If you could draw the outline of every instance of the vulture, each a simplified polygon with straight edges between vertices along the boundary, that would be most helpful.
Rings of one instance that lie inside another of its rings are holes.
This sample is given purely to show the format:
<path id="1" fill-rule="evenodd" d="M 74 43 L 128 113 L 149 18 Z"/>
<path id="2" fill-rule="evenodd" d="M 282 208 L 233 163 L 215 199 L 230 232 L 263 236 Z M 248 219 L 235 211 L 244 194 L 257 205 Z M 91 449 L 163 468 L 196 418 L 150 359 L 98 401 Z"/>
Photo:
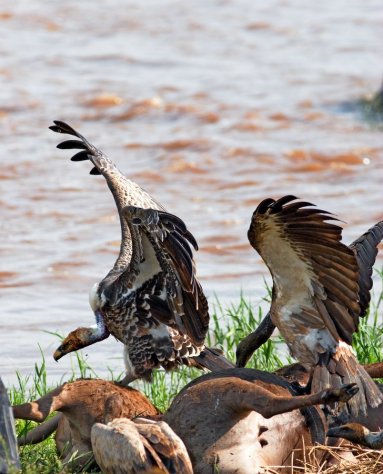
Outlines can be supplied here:
<path id="1" fill-rule="evenodd" d="M 368 409 L 382 404 L 383 398 L 378 388 L 362 366 L 358 362 L 351 347 L 352 337 L 358 328 L 359 316 L 365 309 L 359 295 L 359 279 L 361 274 L 355 252 L 341 242 L 342 228 L 332 221 L 339 221 L 331 214 L 293 196 L 289 195 L 276 200 L 267 198 L 261 202 L 253 213 L 248 234 L 250 243 L 263 259 L 272 275 L 273 285 L 270 313 L 272 323 L 277 327 L 284 338 L 293 357 L 311 371 L 309 386 L 312 392 L 351 383 L 356 383 L 360 391 L 346 404 L 337 404 L 330 414 L 340 420 L 347 419 L 351 416 L 365 416 Z"/>
<path id="2" fill-rule="evenodd" d="M 127 374 L 123 382 L 127 384 L 139 377 L 150 381 L 153 368 L 161 367 L 170 370 L 182 364 L 199 366 L 213 370 L 233 365 L 213 349 L 205 348 L 204 343 L 209 323 L 208 303 L 197 278 L 191 247 L 198 249 L 197 243 L 182 220 L 166 211 L 148 194 L 136 184 L 126 178 L 107 157 L 70 126 L 59 120 L 49 128 L 55 132 L 68 134 L 77 137 L 58 144 L 59 149 L 77 149 L 81 150 L 72 157 L 72 161 L 90 160 L 94 167 L 90 173 L 94 175 L 103 175 L 114 197 L 119 215 L 122 235 L 119 255 L 113 267 L 101 282 L 95 284 L 90 293 L 90 304 L 95 315 L 96 324 L 87 328 L 78 328 L 70 333 L 54 353 L 55 361 L 71 352 L 103 340 L 111 334 L 125 345 L 125 359 Z"/>

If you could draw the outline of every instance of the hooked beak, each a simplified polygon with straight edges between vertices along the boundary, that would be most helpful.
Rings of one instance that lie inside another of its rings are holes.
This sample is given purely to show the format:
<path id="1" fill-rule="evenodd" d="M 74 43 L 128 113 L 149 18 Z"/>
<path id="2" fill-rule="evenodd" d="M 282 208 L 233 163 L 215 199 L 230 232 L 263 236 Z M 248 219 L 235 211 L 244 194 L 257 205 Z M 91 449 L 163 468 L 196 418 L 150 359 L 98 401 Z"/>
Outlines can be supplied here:
<path id="1" fill-rule="evenodd" d="M 56 350 L 53 355 L 54 360 L 57 361 L 65 355 L 64 351 L 63 353 L 62 345 L 60 345 Z"/>
<path id="2" fill-rule="evenodd" d="M 60 345 L 56 350 L 53 355 L 54 360 L 57 361 L 64 356 L 69 353 L 73 351 L 78 349 L 77 344 L 78 346 L 77 339 L 76 341 L 73 334 L 77 331 L 73 331 L 64 339 Z"/>

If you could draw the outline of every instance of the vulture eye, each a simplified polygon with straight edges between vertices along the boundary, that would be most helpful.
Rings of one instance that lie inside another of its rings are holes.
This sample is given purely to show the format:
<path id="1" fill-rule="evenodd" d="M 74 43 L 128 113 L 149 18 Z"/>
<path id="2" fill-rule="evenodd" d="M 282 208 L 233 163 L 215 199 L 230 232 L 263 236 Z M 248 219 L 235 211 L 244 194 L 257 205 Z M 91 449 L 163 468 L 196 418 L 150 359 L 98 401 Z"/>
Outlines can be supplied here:
<path id="1" fill-rule="evenodd" d="M 137 217 L 134 217 L 132 220 L 133 225 L 138 225 L 142 224 L 142 222 L 141 218 Z"/>

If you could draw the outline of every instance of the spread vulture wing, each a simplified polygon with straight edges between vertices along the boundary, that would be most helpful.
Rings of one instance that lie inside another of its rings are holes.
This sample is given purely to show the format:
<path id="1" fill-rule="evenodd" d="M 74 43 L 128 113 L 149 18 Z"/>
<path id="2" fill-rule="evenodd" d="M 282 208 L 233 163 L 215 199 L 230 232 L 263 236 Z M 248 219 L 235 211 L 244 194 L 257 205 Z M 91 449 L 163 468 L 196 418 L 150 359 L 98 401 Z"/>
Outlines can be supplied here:
<path id="1" fill-rule="evenodd" d="M 198 246 L 196 240 L 186 227 L 185 223 L 179 218 L 171 214 L 161 211 L 133 208 L 131 212 L 132 217 L 132 224 L 138 226 L 153 247 L 158 262 L 165 275 L 166 281 L 165 287 L 168 307 L 164 306 L 164 301 L 154 294 L 149 302 L 152 315 L 168 324 L 175 323 L 182 334 L 188 334 L 194 344 L 202 345 L 208 330 L 209 319 L 208 304 L 201 286 L 196 277 L 196 271 L 190 244 L 197 250 Z"/>
<path id="2" fill-rule="evenodd" d="M 79 140 L 67 140 L 56 146 L 60 149 L 74 149 L 81 150 L 70 159 L 75 162 L 89 160 L 94 166 L 89 173 L 92 175 L 103 175 L 114 197 L 118 209 L 120 210 L 125 206 L 130 204 L 146 208 L 164 209 L 159 203 L 158 203 L 145 191 L 139 186 L 127 178 L 121 173 L 113 162 L 99 149 L 93 145 L 82 135 L 64 122 L 60 121 L 54 121 L 55 125 L 48 127 L 53 131 L 57 133 L 68 134 L 76 137 Z"/>
<path id="3" fill-rule="evenodd" d="M 364 317 L 366 315 L 369 305 L 371 297 L 370 291 L 373 284 L 372 278 L 373 268 L 378 250 L 377 247 L 383 238 L 383 221 L 380 221 L 371 228 L 365 233 L 353 242 L 350 246 L 356 256 L 359 272 L 358 285 L 359 283 L 360 317 Z"/>
<path id="4" fill-rule="evenodd" d="M 294 196 L 285 196 L 278 200 L 269 199 L 263 200 L 254 212 L 248 234 L 249 241 L 262 257 L 272 274 L 274 285 L 273 291 L 279 292 L 279 297 L 299 281 L 297 288 L 304 288 L 304 295 L 298 295 L 304 303 L 297 309 L 302 325 L 316 328 L 325 326 L 336 340 L 341 339 L 351 345 L 352 335 L 357 329 L 360 310 L 358 292 L 358 265 L 353 250 L 341 243 L 341 227 L 330 222 L 337 219 L 327 212 L 313 207 L 311 203 L 300 201 Z"/>
<path id="5" fill-rule="evenodd" d="M 358 277 L 359 293 L 359 302 L 361 311 L 358 317 L 364 317 L 368 309 L 371 297 L 370 291 L 373 284 L 372 278 L 373 268 L 378 250 L 377 248 L 383 238 L 383 221 L 380 221 L 348 246 L 355 254 L 358 266 L 359 278 Z M 245 339 L 241 341 L 237 348 L 237 366 L 244 367 L 251 356 L 260 346 L 270 338 L 275 328 L 271 318 L 270 313 L 268 313 L 255 331 L 248 335 Z"/>
<path id="6" fill-rule="evenodd" d="M 105 179 L 110 190 L 114 198 L 119 214 L 123 207 L 129 205 L 138 206 L 144 208 L 164 209 L 158 202 L 151 197 L 148 193 L 135 183 L 124 176 L 110 159 L 99 149 L 93 145 L 82 135 L 66 123 L 61 121 L 54 121 L 55 125 L 48 127 L 54 132 L 73 136 L 77 138 L 64 141 L 56 147 L 60 149 L 69 149 L 80 150 L 70 159 L 75 162 L 84 161 L 89 161 L 94 165 L 90 172 L 91 175 L 102 175 Z M 120 215 L 122 238 L 122 247 L 124 242 L 129 243 L 130 239 L 129 230 Z M 119 271 L 125 266 L 120 255 L 115 264 L 115 270 Z M 123 253 L 123 247 L 119 250 Z"/>

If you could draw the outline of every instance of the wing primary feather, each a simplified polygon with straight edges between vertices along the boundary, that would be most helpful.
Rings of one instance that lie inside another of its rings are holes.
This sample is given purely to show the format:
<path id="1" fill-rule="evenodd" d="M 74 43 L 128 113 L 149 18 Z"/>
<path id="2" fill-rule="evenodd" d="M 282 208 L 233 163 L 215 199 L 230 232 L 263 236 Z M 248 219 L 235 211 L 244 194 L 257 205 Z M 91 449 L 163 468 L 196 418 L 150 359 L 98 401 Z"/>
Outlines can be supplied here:
<path id="1" fill-rule="evenodd" d="M 279 212 L 282 208 L 285 205 L 299 198 L 293 195 L 287 195 L 283 197 L 274 202 L 271 207 L 273 208 L 273 211 Z M 309 203 L 308 205 L 313 205 Z M 302 204 L 304 204 L 303 201 Z"/>
<path id="2" fill-rule="evenodd" d="M 94 169 L 93 167 L 89 173 L 91 175 L 100 175 L 102 174 L 95 166 Z"/>
<path id="3" fill-rule="evenodd" d="M 86 150 L 88 148 L 87 147 L 82 141 L 76 140 L 69 140 L 62 142 L 56 146 L 58 147 L 56 148 L 63 149 L 82 149 Z"/>
<path id="4" fill-rule="evenodd" d="M 158 214 L 161 221 L 165 226 L 169 228 L 169 223 L 173 225 L 180 235 L 181 235 L 189 241 L 196 251 L 198 250 L 198 245 L 196 240 L 189 230 L 187 228 L 185 223 L 178 217 L 174 215 L 165 212 L 159 211 Z"/>
<path id="5" fill-rule="evenodd" d="M 71 161 L 76 162 L 82 161 L 89 160 L 89 154 L 87 150 L 86 150 L 79 152 L 71 157 Z"/>
<path id="6" fill-rule="evenodd" d="M 65 122 L 61 121 L 54 120 L 55 126 L 48 127 L 50 128 L 50 129 L 59 133 L 64 133 L 79 137 L 80 139 L 80 134 Z"/>
<path id="7" fill-rule="evenodd" d="M 262 201 L 261 202 L 257 207 L 253 215 L 262 214 L 266 213 L 266 212 L 275 202 L 275 200 L 271 198 L 267 198 Z"/>
<path id="8" fill-rule="evenodd" d="M 373 285 L 372 278 L 373 268 L 378 250 L 376 249 L 383 237 L 383 221 L 380 221 L 349 245 L 355 254 L 359 271 L 359 277 L 358 281 L 359 287 L 359 297 L 361 310 L 360 317 L 364 317 L 367 313 L 371 298 L 370 291 Z"/>

